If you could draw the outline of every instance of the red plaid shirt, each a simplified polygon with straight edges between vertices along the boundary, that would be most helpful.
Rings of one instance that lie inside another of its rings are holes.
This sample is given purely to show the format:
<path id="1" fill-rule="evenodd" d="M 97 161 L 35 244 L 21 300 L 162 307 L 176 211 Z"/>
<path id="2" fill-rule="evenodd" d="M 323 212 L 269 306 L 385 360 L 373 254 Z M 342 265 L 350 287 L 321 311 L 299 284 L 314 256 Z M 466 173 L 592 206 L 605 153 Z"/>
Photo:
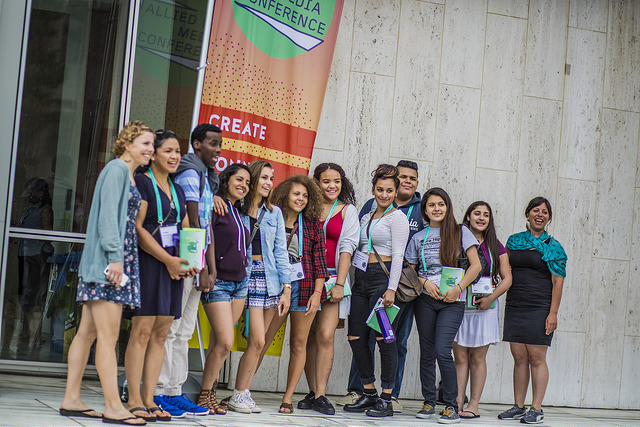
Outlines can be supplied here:
<path id="1" fill-rule="evenodd" d="M 315 288 L 315 279 L 320 278 L 327 279 L 329 275 L 327 269 L 326 264 L 325 241 L 323 229 L 321 222 L 307 219 L 303 219 L 303 239 L 302 264 L 305 276 L 299 283 L 299 306 L 306 306 L 310 297 L 313 293 Z M 326 300 L 326 292 L 323 286 L 321 299 L 321 303 Z M 297 223 L 294 229 L 297 230 Z"/>

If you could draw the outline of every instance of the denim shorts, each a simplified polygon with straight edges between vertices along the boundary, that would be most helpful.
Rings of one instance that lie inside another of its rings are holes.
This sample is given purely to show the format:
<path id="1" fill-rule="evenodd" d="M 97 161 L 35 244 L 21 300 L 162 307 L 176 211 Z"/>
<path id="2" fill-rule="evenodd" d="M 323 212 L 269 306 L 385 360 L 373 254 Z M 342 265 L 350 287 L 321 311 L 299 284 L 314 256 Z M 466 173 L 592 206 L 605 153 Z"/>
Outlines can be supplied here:
<path id="1" fill-rule="evenodd" d="M 233 299 L 246 299 L 248 290 L 248 278 L 246 278 L 241 281 L 229 281 L 218 279 L 216 279 L 213 290 L 206 292 L 202 292 L 201 297 L 202 304 L 224 301 L 230 302 Z"/>
<path id="2" fill-rule="evenodd" d="M 307 305 L 299 305 L 299 281 L 292 281 L 291 286 L 291 299 L 289 311 L 302 312 L 307 312 Z M 319 312 L 321 309 L 321 304 L 318 308 Z"/>

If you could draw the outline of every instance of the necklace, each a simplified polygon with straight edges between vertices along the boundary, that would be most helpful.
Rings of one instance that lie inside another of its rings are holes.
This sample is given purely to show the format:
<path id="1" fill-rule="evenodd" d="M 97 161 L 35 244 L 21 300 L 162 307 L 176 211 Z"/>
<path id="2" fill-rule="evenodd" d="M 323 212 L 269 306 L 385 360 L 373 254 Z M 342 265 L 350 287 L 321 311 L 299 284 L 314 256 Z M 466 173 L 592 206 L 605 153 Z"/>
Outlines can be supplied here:
<path id="1" fill-rule="evenodd" d="M 175 209 L 174 201 L 171 195 L 171 192 L 167 191 L 163 185 L 167 183 L 162 183 L 159 181 L 157 181 L 157 183 L 160 188 L 170 201 L 170 207 L 171 209 Z M 169 179 L 168 177 L 167 180 Z"/>

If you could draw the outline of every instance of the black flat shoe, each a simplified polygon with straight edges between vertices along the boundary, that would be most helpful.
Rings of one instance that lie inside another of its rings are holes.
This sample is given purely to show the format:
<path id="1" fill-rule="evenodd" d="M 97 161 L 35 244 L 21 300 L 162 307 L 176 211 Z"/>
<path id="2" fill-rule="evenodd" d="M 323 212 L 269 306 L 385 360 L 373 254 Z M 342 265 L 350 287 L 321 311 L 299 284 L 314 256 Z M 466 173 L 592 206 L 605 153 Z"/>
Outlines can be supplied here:
<path id="1" fill-rule="evenodd" d="M 311 391 L 303 398 L 303 399 L 299 401 L 297 405 L 298 409 L 305 410 L 311 410 L 312 408 L 313 402 L 315 398 L 315 392 Z"/>
<path id="2" fill-rule="evenodd" d="M 375 406 L 376 403 L 379 398 L 377 394 L 369 395 L 363 394 L 356 403 L 344 405 L 344 410 L 348 412 L 363 412 Z"/>
<path id="3" fill-rule="evenodd" d="M 379 397 L 374 406 L 366 411 L 366 415 L 372 417 L 384 417 L 393 416 L 393 409 L 391 401 L 385 401 Z"/>
<path id="4" fill-rule="evenodd" d="M 321 396 L 313 400 L 312 407 L 313 410 L 321 413 L 327 415 L 335 415 L 335 408 L 325 396 Z"/>

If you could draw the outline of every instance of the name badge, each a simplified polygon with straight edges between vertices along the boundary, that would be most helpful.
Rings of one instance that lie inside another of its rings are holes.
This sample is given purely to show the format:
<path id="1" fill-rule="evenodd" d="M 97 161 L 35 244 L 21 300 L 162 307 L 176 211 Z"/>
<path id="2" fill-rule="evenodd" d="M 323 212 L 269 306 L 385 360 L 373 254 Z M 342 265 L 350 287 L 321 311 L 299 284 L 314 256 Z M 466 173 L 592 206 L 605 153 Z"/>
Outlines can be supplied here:
<path id="1" fill-rule="evenodd" d="M 493 292 L 492 285 L 492 279 L 489 277 L 481 277 L 478 282 L 471 286 L 472 292 L 475 294 L 489 294 Z"/>
<path id="2" fill-rule="evenodd" d="M 305 278 L 304 270 L 303 269 L 302 262 L 291 263 L 291 282 L 301 280 Z"/>
<path id="3" fill-rule="evenodd" d="M 359 269 L 364 272 L 366 272 L 369 258 L 368 254 L 365 253 L 359 250 L 356 250 L 353 257 L 352 264 L 355 267 Z"/>
<path id="4" fill-rule="evenodd" d="M 176 245 L 174 236 L 178 234 L 178 229 L 176 224 L 164 226 L 159 229 L 161 237 L 162 246 L 166 248 L 167 247 L 172 247 Z"/>

